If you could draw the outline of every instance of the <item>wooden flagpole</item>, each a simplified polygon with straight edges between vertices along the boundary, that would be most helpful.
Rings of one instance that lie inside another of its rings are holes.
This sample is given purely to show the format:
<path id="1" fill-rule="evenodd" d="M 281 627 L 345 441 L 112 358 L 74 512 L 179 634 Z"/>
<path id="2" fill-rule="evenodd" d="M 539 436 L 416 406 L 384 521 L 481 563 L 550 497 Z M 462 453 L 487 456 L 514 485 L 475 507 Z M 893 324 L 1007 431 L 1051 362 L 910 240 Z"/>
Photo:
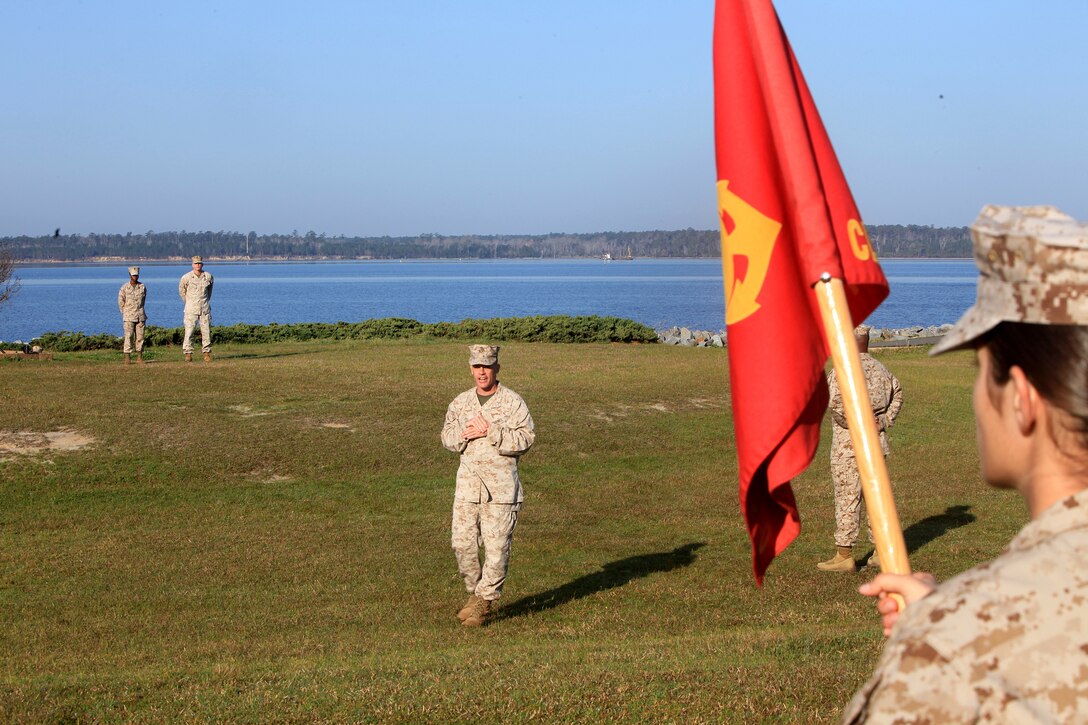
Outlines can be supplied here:
<path id="1" fill-rule="evenodd" d="M 842 281 L 824 273 L 815 285 L 825 332 L 844 405 L 845 413 L 859 470 L 864 499 L 883 573 L 909 574 L 911 570 L 900 522 L 896 510 L 890 483 L 858 350 L 853 333 L 854 329 Z M 901 612 L 904 607 L 903 601 L 896 596 Z"/>

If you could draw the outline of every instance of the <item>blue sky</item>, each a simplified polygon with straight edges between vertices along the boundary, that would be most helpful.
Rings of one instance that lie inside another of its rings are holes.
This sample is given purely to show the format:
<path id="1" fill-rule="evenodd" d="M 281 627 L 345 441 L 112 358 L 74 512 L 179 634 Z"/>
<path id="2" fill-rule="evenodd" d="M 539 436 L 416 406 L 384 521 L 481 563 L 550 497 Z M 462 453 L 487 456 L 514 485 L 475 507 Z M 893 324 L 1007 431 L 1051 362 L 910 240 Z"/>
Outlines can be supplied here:
<path id="1" fill-rule="evenodd" d="M 712 0 L 553 0 L 549 3 L 405 0 L 277 2 L 80 2 L 7 0 L 0 5 L 0 70 L 5 96 L 0 117 L 0 235 L 63 233 L 219 230 L 374 235 L 578 232 L 716 227 L 711 64 Z M 1081 219 L 1088 218 L 1088 134 L 1082 129 L 1088 108 L 1088 65 L 1083 40 L 1088 4 L 1077 0 L 1038 0 L 1034 3 L 961 0 L 781 0 L 776 4 L 867 223 L 968 225 L 984 203 L 1053 203 Z"/>

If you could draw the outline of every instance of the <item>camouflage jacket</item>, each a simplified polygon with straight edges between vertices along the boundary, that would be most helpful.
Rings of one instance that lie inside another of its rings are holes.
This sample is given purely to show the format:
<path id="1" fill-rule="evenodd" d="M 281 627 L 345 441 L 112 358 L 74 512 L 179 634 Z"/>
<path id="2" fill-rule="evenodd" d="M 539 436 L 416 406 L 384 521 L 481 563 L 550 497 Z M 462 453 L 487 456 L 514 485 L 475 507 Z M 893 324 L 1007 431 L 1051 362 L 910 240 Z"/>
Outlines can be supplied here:
<path id="1" fill-rule="evenodd" d="M 146 297 L 146 287 L 142 282 L 135 285 L 127 282 L 121 286 L 118 295 L 118 305 L 124 322 L 145 322 L 147 318 L 144 308 Z"/>
<path id="2" fill-rule="evenodd" d="M 455 500 L 475 502 L 518 503 L 523 502 L 523 492 L 517 468 L 518 458 L 533 445 L 535 438 L 534 423 L 524 401 L 517 393 L 501 385 L 485 406 L 480 406 L 475 388 L 458 395 L 449 406 L 441 434 L 443 447 L 461 455 L 456 481 Z M 469 441 L 462 440 L 462 434 L 467 423 L 481 413 L 490 427 L 486 436 Z"/>
<path id="3" fill-rule="evenodd" d="M 904 399 L 899 381 L 884 365 L 867 353 L 860 353 L 861 363 L 884 456 L 890 452 L 885 431 L 892 426 L 900 411 Z M 832 438 L 831 457 L 833 461 L 855 457 L 845 417 L 844 403 L 834 372 L 830 371 L 827 376 L 830 398 L 829 408 L 832 419 Z"/>
<path id="4" fill-rule="evenodd" d="M 1088 539 L 1088 489 L 1056 503 L 1024 527 L 998 558 L 953 578 L 925 598 L 909 606 L 895 627 L 872 679 L 854 696 L 844 715 L 843 722 L 1002 722 L 1088 722 Z"/>
<path id="5" fill-rule="evenodd" d="M 190 271 L 182 276 L 179 282 L 179 294 L 184 303 L 184 311 L 208 314 L 210 311 L 210 303 L 213 287 L 213 276 L 209 273 L 205 272 L 197 276 L 194 271 Z"/>

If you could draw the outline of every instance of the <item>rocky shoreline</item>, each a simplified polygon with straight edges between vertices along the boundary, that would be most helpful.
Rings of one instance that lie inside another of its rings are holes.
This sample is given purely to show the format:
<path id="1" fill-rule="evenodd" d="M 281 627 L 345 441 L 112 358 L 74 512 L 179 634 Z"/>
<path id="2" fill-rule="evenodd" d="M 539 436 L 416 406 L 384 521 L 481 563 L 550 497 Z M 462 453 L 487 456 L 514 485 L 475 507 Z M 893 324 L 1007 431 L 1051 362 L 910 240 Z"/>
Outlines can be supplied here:
<path id="1" fill-rule="evenodd" d="M 952 323 L 933 326 L 913 326 L 901 328 L 872 328 L 870 334 L 870 347 L 892 347 L 933 344 L 952 328 Z M 659 343 L 695 347 L 726 347 L 728 342 L 725 330 L 719 331 L 693 330 L 686 327 L 672 327 L 656 331 Z"/>

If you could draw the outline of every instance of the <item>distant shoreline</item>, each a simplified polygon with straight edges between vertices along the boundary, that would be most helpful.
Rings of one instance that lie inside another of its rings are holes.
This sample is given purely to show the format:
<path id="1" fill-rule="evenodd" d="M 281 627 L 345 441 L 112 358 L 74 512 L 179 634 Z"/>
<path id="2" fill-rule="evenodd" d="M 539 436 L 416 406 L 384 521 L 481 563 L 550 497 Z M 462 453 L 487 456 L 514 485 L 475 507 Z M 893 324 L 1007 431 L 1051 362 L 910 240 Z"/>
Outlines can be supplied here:
<path id="1" fill-rule="evenodd" d="M 272 263 L 279 264 L 300 263 L 390 262 L 517 262 L 569 260 L 580 261 L 599 259 L 593 256 L 549 257 L 519 257 L 503 258 L 469 257 L 462 258 L 450 257 L 359 257 L 351 258 L 320 256 L 307 257 L 287 256 L 252 257 L 215 257 L 203 255 L 207 264 L 227 264 Z M 46 259 L 38 260 L 19 259 L 14 261 L 15 267 L 58 266 L 104 266 L 137 264 L 158 265 L 189 264 L 191 257 L 143 258 L 97 257 L 79 260 Z M 887 261 L 899 261 L 904 260 L 924 262 L 961 261 L 971 261 L 973 257 L 905 257 L 887 256 L 880 259 Z M 618 260 L 622 261 L 666 260 L 709 260 L 720 261 L 721 257 L 704 257 L 700 256 L 686 257 L 657 256 L 653 257 L 637 257 L 633 260 Z M 603 263 L 613 263 L 617 260 L 599 260 Z"/>
<path id="2" fill-rule="evenodd" d="M 44 260 L 71 262 L 119 262 L 124 260 L 154 262 L 187 261 L 190 255 L 199 254 L 214 261 L 351 261 L 374 259 L 596 259 L 617 261 L 648 258 L 718 258 L 722 253 L 720 229 L 688 229 L 575 233 L 555 232 L 544 234 L 472 234 L 446 235 L 431 233 L 403 236 L 329 236 L 315 233 L 265 234 L 218 231 L 176 231 L 132 233 L 58 234 L 37 237 L 0 235 L 0 249 L 21 262 Z M 866 229 L 869 242 L 880 257 L 937 258 L 972 257 L 971 235 L 966 227 L 938 227 L 915 225 L 868 225 Z"/>
<path id="3" fill-rule="evenodd" d="M 922 326 L 918 325 L 897 328 L 887 327 L 871 327 L 869 346 L 873 348 L 886 348 L 905 347 L 937 344 L 953 327 L 952 322 L 939 325 Z M 727 347 L 727 332 L 724 328 L 718 331 L 693 329 L 679 326 L 655 329 L 659 344 L 687 347 Z"/>

